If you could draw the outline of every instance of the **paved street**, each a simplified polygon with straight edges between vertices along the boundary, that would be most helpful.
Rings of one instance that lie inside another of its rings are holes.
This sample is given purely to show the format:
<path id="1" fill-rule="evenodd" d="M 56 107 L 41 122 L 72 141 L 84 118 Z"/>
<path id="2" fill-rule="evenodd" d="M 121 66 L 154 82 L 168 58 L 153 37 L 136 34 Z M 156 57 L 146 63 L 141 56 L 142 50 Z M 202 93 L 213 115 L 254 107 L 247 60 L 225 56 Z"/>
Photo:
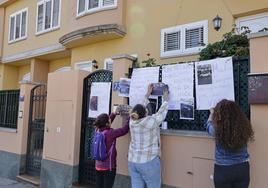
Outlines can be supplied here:
<path id="1" fill-rule="evenodd" d="M 20 183 L 16 181 L 3 178 L 0 177 L 0 188 L 33 188 L 33 186 L 24 184 L 25 183 Z"/>

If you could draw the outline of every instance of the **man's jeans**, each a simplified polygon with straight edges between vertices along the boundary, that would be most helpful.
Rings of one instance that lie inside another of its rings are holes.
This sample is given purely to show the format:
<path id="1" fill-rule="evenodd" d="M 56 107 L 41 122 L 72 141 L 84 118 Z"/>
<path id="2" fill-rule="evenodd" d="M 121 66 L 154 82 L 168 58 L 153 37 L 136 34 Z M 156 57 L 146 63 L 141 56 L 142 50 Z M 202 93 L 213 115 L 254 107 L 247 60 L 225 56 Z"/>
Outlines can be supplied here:
<path id="1" fill-rule="evenodd" d="M 128 167 L 131 178 L 131 180 L 132 188 L 144 188 L 146 182 L 147 188 L 160 188 L 161 186 L 161 169 L 160 158 L 157 156 L 152 160 L 146 163 L 138 163 L 128 162 Z"/>

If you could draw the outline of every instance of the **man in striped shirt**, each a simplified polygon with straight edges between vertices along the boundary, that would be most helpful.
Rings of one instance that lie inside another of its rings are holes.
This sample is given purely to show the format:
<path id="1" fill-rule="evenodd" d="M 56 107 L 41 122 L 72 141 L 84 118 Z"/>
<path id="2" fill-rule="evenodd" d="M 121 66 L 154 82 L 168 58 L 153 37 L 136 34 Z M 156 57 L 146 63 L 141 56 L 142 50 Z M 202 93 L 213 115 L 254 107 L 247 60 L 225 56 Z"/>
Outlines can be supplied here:
<path id="1" fill-rule="evenodd" d="M 145 106 L 140 104 L 136 105 L 132 110 L 130 122 L 130 126 L 131 140 L 129 147 L 129 153 L 128 157 L 129 165 L 129 171 L 131 176 L 132 188 L 143 188 L 146 182 L 147 188 L 161 188 L 161 177 L 160 152 L 160 125 L 164 120 L 166 116 L 168 109 L 168 91 L 165 91 L 163 97 L 163 102 L 160 108 L 157 113 L 151 116 L 147 116 L 147 112 Z M 147 104 L 148 102 L 148 98 L 152 91 L 152 85 L 149 85 L 147 94 L 145 96 Z"/>

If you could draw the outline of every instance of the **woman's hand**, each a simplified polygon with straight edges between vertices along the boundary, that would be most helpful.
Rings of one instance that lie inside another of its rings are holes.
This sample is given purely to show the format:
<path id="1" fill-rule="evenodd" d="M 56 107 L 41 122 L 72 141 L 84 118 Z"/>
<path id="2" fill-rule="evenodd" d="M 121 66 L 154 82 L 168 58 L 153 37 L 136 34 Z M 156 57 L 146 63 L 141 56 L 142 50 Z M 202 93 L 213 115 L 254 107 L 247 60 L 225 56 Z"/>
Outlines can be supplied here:
<path id="1" fill-rule="evenodd" d="M 153 84 L 152 83 L 148 85 L 147 93 L 146 93 L 145 97 L 147 98 L 151 95 L 153 88 Z"/>
<path id="2" fill-rule="evenodd" d="M 119 106 L 117 106 L 115 112 L 115 114 L 119 115 L 121 110 Z"/>
<path id="3" fill-rule="evenodd" d="M 214 108 L 210 108 L 210 114 L 208 120 L 211 121 L 212 121 L 213 118 Z"/>
<path id="4" fill-rule="evenodd" d="M 163 99 L 164 101 L 168 101 L 169 99 L 169 91 L 170 90 L 166 89 L 163 94 Z"/>
<path id="5" fill-rule="evenodd" d="M 210 114 L 213 114 L 214 112 L 214 108 L 210 108 Z"/>

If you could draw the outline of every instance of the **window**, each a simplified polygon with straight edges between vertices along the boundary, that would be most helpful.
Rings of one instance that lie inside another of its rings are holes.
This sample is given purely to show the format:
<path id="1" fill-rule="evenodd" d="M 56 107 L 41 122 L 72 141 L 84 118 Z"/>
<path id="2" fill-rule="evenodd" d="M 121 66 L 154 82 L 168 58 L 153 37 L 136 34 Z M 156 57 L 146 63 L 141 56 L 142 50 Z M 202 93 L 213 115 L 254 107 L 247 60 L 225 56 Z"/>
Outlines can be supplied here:
<path id="1" fill-rule="evenodd" d="M 26 38 L 27 36 L 27 24 L 28 10 L 27 8 L 10 15 L 9 32 L 9 42 L 13 42 L 21 40 Z"/>
<path id="2" fill-rule="evenodd" d="M 50 31 L 56 29 L 60 27 L 60 6 L 61 0 L 41 0 L 37 5 L 37 34 Z"/>
<path id="3" fill-rule="evenodd" d="M 66 72 L 71 71 L 71 67 L 69 66 L 64 66 L 66 67 L 62 67 L 54 71 L 55 72 Z"/>
<path id="4" fill-rule="evenodd" d="M 195 54 L 199 53 L 201 49 L 203 49 L 208 43 L 208 21 L 207 20 L 183 25 L 175 26 L 176 27 L 166 28 L 161 30 L 161 57 L 168 57 Z"/>
<path id="5" fill-rule="evenodd" d="M 91 72 L 92 70 L 92 65 L 91 61 L 85 61 L 83 62 L 75 63 L 75 70 L 82 70 Z"/>
<path id="6" fill-rule="evenodd" d="M 30 82 L 31 80 L 31 73 L 30 72 L 26 74 L 22 77 L 22 81 Z"/>
<path id="7" fill-rule="evenodd" d="M 241 30 L 241 27 L 248 27 L 251 32 L 251 33 L 255 33 L 260 31 L 261 30 L 265 28 L 268 28 L 268 12 L 264 13 L 251 16 L 243 17 L 237 19 L 236 22 L 236 26 L 238 30 L 237 33 L 243 32 L 243 30 Z"/>
<path id="8" fill-rule="evenodd" d="M 104 69 L 108 70 L 113 71 L 113 60 L 110 58 L 106 58 L 104 61 Z"/>
<path id="9" fill-rule="evenodd" d="M 98 11 L 111 8 L 115 8 L 117 5 L 117 0 L 77 0 L 77 15 L 79 16 L 83 15 L 87 13 Z"/>

